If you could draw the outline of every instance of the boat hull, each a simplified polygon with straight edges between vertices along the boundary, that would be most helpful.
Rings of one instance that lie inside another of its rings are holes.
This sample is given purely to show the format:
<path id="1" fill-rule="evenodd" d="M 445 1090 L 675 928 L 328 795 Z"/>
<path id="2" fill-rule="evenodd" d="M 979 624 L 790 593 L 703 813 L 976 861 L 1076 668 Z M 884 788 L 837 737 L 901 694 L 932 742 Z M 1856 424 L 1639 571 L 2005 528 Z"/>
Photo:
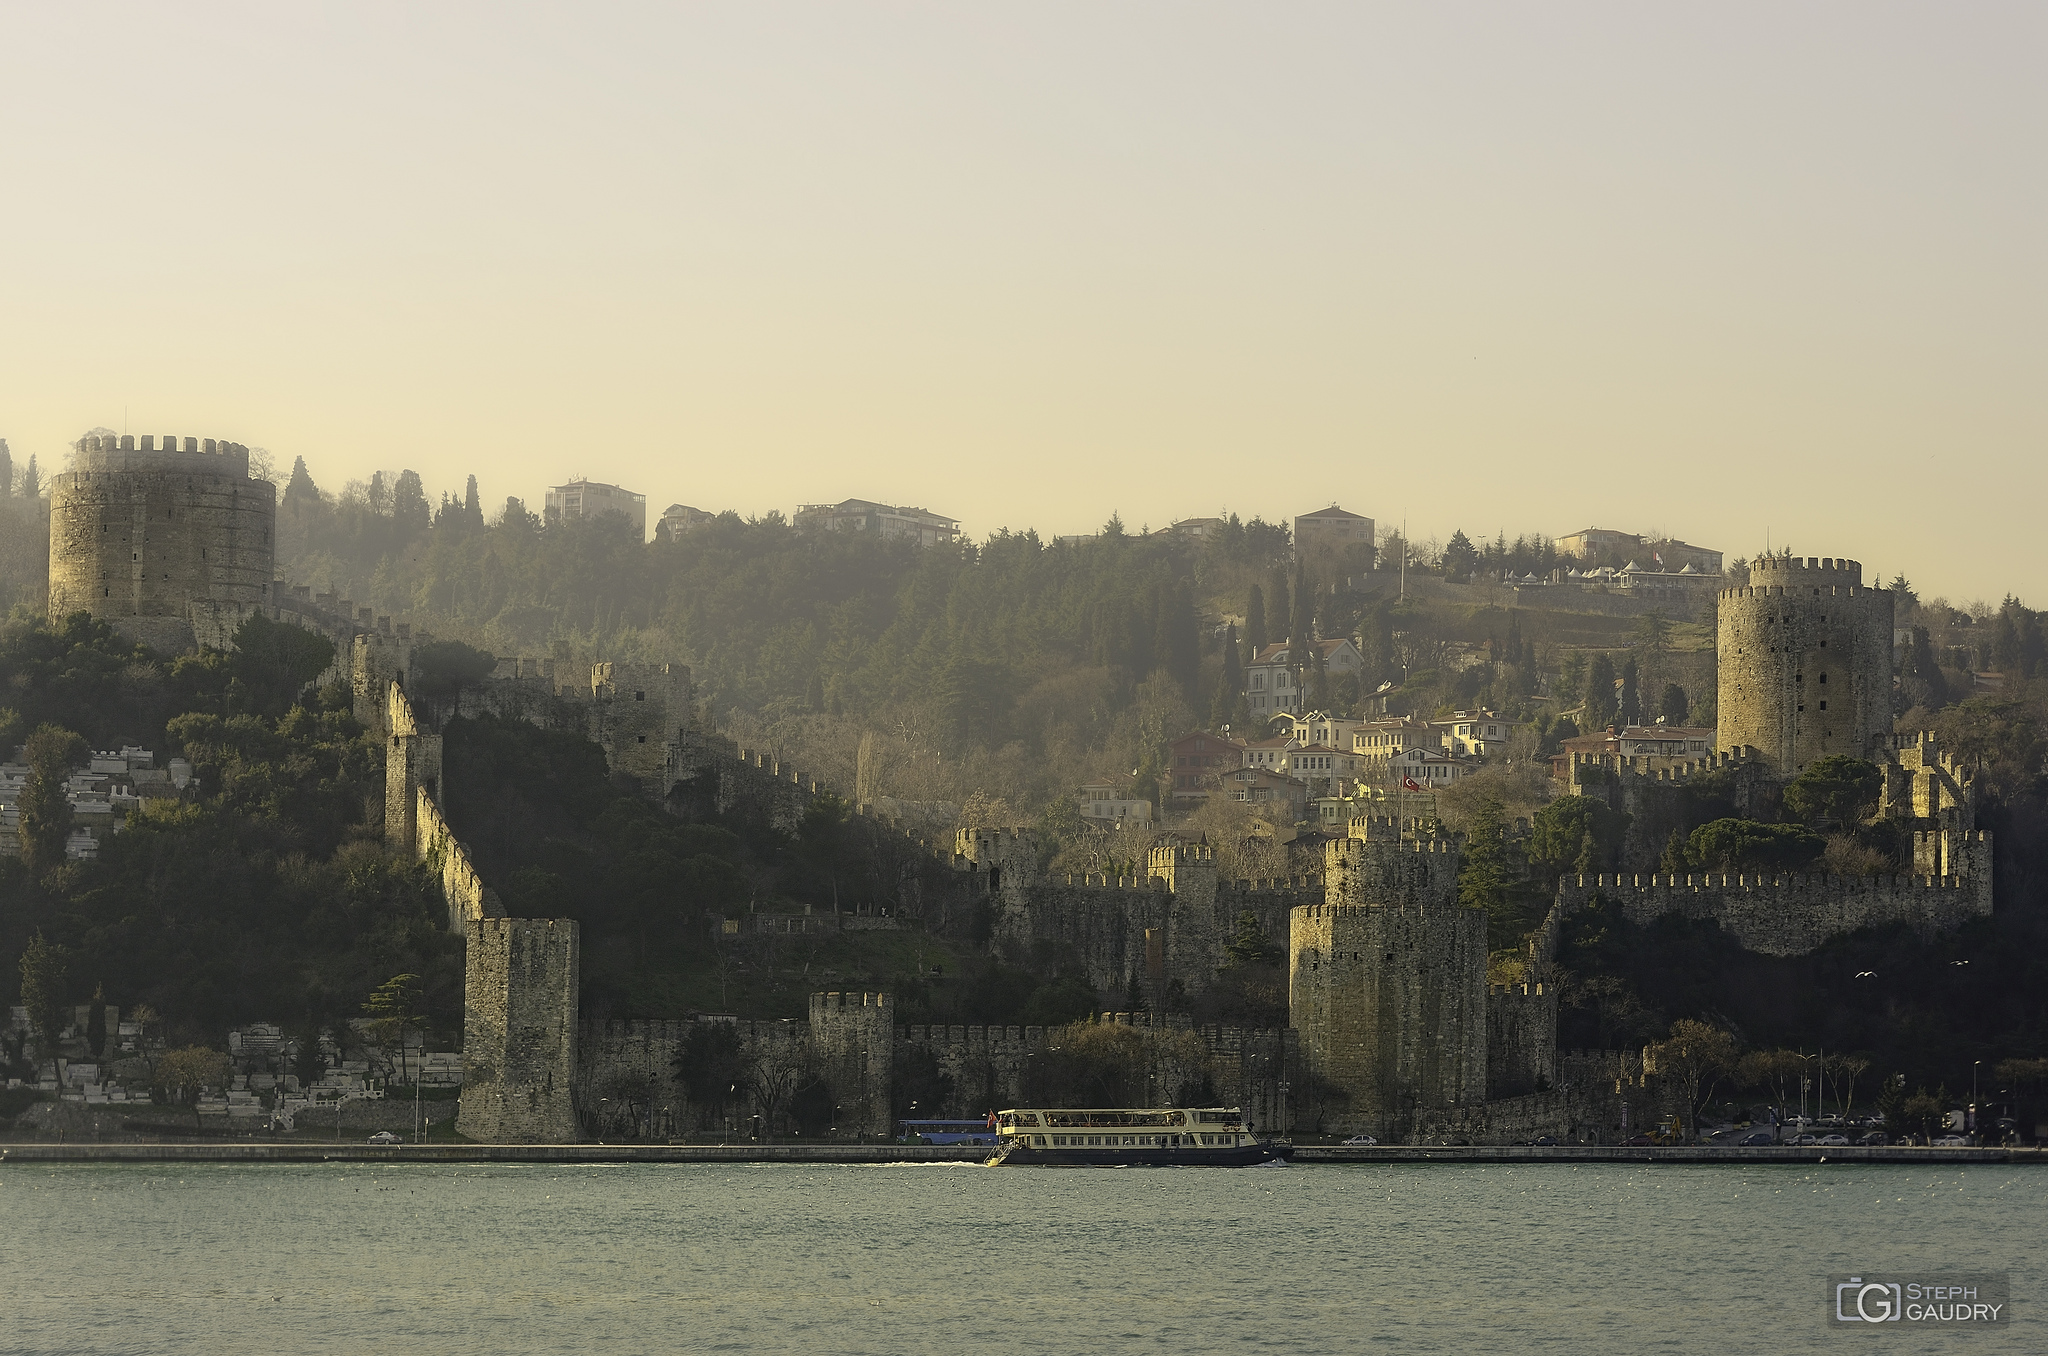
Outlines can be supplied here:
<path id="1" fill-rule="evenodd" d="M 989 1160 L 989 1166 L 1080 1167 L 1252 1166 L 1291 1158 L 1292 1145 L 1275 1143 L 1255 1143 L 1228 1147 L 1183 1146 L 1150 1148 L 1068 1147 L 1034 1148 L 1020 1143 Z"/>

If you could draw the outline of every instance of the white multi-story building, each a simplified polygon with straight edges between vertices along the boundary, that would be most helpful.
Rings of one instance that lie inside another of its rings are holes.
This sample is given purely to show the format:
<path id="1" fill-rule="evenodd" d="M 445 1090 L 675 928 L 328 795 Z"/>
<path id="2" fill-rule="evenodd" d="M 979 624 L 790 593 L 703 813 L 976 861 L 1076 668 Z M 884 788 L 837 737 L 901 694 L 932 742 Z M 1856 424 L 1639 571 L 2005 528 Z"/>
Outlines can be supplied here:
<path id="1" fill-rule="evenodd" d="M 1312 665 L 1304 664 L 1297 676 L 1288 643 L 1275 643 L 1267 645 L 1244 669 L 1245 692 L 1254 721 L 1263 724 L 1280 715 L 1300 715 L 1306 698 L 1306 685 L 1312 681 Z M 1347 638 L 1315 641 L 1328 677 L 1359 673 L 1363 668 L 1363 659 L 1355 645 Z"/>
<path id="2" fill-rule="evenodd" d="M 646 496 L 614 485 L 577 479 L 562 485 L 547 488 L 545 499 L 546 518 L 550 521 L 561 521 L 573 518 L 595 518 L 608 513 L 618 514 L 631 523 L 641 540 L 645 540 L 647 523 Z"/>

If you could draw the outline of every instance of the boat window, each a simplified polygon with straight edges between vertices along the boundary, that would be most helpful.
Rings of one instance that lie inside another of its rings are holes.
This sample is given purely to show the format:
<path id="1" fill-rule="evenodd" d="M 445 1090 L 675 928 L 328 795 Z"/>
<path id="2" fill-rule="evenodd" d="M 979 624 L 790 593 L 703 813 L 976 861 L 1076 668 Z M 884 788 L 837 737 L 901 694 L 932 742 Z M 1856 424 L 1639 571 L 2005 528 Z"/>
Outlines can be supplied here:
<path id="1" fill-rule="evenodd" d="M 1036 1147 L 1045 1147 L 1045 1137 L 1042 1135 L 1037 1135 L 1032 1137 Z"/>

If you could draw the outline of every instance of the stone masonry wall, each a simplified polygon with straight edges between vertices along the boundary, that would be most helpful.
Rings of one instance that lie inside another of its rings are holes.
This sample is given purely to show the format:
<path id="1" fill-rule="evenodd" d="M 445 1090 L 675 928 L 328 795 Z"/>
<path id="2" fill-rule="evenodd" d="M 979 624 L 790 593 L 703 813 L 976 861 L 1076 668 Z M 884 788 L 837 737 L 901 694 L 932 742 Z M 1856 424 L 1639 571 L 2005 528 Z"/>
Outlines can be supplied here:
<path id="1" fill-rule="evenodd" d="M 841 1109 L 841 1131 L 865 1125 L 867 1135 L 894 1134 L 890 1072 L 907 1061 L 929 1061 L 950 1091 L 942 1105 L 920 1104 L 917 1114 L 934 1118 L 970 1118 L 1027 1102 L 1024 1073 L 1030 1056 L 1057 1038 L 1061 1028 L 982 1026 L 906 1026 L 882 1032 L 876 1017 L 893 1009 L 871 1000 L 887 995 L 813 995 L 811 1023 L 739 1021 L 717 1018 L 674 1021 L 585 1022 L 580 1029 L 576 1098 L 587 1123 L 623 1127 L 615 1106 L 624 1096 L 648 1096 L 643 1122 L 667 1127 L 663 1133 L 684 1133 L 714 1119 L 716 1109 L 691 1106 L 675 1068 L 689 1034 L 701 1022 L 725 1022 L 736 1028 L 744 1057 L 817 1069 L 824 1074 Z M 1193 1032 L 1207 1057 L 1217 1105 L 1242 1106 L 1254 1125 L 1268 1130 L 1287 1128 L 1286 1083 L 1299 1072 L 1294 1032 L 1192 1026 L 1183 1018 L 1153 1019 L 1146 1014 L 1104 1013 L 1098 1021 L 1162 1033 Z M 730 1112 L 736 1123 L 766 1112 L 751 1080 Z M 1161 1085 L 1177 1078 L 1180 1070 L 1160 1067 L 1153 1081 Z M 854 1055 L 863 1047 L 870 1054 L 865 1080 Z M 835 1032 L 833 1023 L 841 1016 L 852 1019 Z"/>
<path id="2" fill-rule="evenodd" d="M 1619 904 L 1628 920 L 1642 926 L 1668 914 L 1713 920 L 1745 949 L 1765 955 L 1790 956 L 1809 953 L 1831 938 L 1863 928 L 1903 923 L 1928 932 L 1952 930 L 1966 921 L 1991 914 L 1991 884 L 1988 871 L 1979 877 L 1955 877 L 1710 874 L 1567 877 L 1559 886 L 1559 904 L 1569 913 L 1597 895 Z M 1988 850 L 1988 834 L 1971 835 Z"/>

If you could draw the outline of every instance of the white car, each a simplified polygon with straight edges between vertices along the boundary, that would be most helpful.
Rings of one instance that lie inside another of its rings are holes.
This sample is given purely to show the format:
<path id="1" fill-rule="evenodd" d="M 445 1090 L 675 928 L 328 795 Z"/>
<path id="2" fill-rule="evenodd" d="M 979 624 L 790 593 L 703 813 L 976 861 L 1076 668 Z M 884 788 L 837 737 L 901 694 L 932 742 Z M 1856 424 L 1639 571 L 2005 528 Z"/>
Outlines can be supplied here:
<path id="1" fill-rule="evenodd" d="M 1378 1142 L 1376 1138 L 1369 1134 L 1361 1134 L 1348 1138 L 1342 1142 L 1344 1146 L 1359 1147 L 1366 1147 L 1377 1146 Z"/>
<path id="2" fill-rule="evenodd" d="M 1850 1142 L 1847 1136 L 1838 1133 L 1821 1136 L 1816 1143 L 1821 1146 L 1847 1146 Z"/>
<path id="3" fill-rule="evenodd" d="M 388 1131 L 381 1131 L 369 1136 L 367 1143 L 372 1145 L 387 1146 L 398 1145 L 403 1142 L 395 1133 Z"/>
<path id="4" fill-rule="evenodd" d="M 1933 1147 L 1967 1147 L 1968 1143 L 1967 1139 L 1960 1135 L 1951 1134 L 1935 1138 L 1931 1142 Z"/>

